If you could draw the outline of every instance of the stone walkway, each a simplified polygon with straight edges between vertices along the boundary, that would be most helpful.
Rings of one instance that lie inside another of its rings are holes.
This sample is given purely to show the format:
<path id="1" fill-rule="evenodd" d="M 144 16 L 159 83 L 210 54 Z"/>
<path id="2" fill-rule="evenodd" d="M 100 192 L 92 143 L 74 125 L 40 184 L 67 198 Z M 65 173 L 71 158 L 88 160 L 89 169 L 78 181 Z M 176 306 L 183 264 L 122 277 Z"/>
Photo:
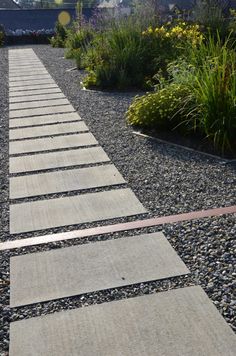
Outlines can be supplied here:
<path id="1" fill-rule="evenodd" d="M 84 223 L 97 222 L 102 226 L 106 220 L 145 214 L 146 210 L 126 184 L 123 178 L 75 110 L 70 104 L 31 48 L 9 50 L 9 94 L 10 110 L 9 114 L 10 190 L 10 234 L 19 234 Z M 10 356 L 45 356 L 86 355 L 116 356 L 121 355 L 212 356 L 235 355 L 236 343 L 233 332 L 199 286 L 176 289 L 161 293 L 72 310 L 15 322 L 10 325 Z M 189 271 L 162 233 L 153 233 L 42 252 L 12 257 L 10 263 L 10 306 L 17 307 L 107 289 L 176 276 L 187 275 Z M 55 198 L 48 195 L 68 192 L 72 194 Z M 74 193 L 85 190 L 83 194 Z"/>

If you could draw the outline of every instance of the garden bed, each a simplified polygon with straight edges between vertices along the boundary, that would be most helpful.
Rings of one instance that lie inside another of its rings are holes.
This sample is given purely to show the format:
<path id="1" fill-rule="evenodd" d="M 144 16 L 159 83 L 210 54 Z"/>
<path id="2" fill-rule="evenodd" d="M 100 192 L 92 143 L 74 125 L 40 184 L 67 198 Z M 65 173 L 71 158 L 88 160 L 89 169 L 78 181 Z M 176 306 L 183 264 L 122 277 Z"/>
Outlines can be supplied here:
<path id="1" fill-rule="evenodd" d="M 130 104 L 137 93 L 84 91 L 79 85 L 84 75 L 81 71 L 67 71 L 75 66 L 73 62 L 64 59 L 64 50 L 52 48 L 46 45 L 31 46 L 54 79 L 88 126 L 97 139 L 144 206 L 149 210 L 151 216 L 161 216 L 217 207 L 236 205 L 236 174 L 234 165 L 226 164 L 225 159 L 219 159 L 169 144 L 134 135 L 132 127 L 128 126 L 124 117 Z M 53 243 L 39 247 L 25 248 L 11 253 L 7 251 L 0 255 L 0 307 L 1 311 L 0 322 L 0 354 L 6 356 L 8 352 L 9 334 L 9 323 L 13 321 L 79 307 L 146 294 L 197 284 L 202 286 L 225 319 L 236 331 L 234 292 L 235 286 L 233 270 L 235 259 L 233 254 L 235 231 L 235 215 L 223 216 L 161 226 L 140 231 L 133 231 L 129 234 L 162 230 L 172 245 L 191 271 L 191 275 L 186 278 L 179 278 L 157 282 L 151 282 L 69 298 L 9 310 L 9 258 L 13 255 L 46 250 L 107 239 L 122 238 L 122 233 L 66 242 Z M 2 48 L 0 54 L 0 74 L 4 80 L 0 89 L 1 126 L 3 129 L 0 133 L 1 157 L 0 177 L 1 185 L 1 241 L 9 239 L 8 134 L 8 74 L 7 48 Z M 67 231 L 68 226 L 57 231 Z M 26 237 L 24 233 L 16 238 Z M 68 229 L 75 229 L 79 226 L 73 226 Z M 49 233 L 57 232 L 54 228 Z M 31 235 L 36 236 L 38 232 Z"/>

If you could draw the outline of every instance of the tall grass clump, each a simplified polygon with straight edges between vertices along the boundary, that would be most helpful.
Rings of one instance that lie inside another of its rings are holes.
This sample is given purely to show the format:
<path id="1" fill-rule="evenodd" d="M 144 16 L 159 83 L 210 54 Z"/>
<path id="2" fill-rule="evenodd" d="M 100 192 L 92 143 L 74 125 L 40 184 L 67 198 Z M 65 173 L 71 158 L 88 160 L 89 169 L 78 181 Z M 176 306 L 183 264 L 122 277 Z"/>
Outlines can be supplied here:
<path id="1" fill-rule="evenodd" d="M 219 36 L 217 42 L 210 36 L 206 43 L 202 43 L 199 47 L 191 50 L 190 58 L 192 63 L 195 67 L 195 80 L 192 84 L 192 94 L 196 99 L 196 105 L 191 114 L 191 119 L 194 123 L 195 128 L 204 134 L 214 142 L 215 147 L 219 149 L 223 152 L 226 150 L 231 150 L 236 148 L 236 54 L 230 43 L 230 37 L 223 44 Z"/>
<path id="2" fill-rule="evenodd" d="M 115 22 L 105 32 L 98 35 L 96 37 L 90 44 L 87 50 L 87 57 L 85 60 L 85 66 L 88 72 L 88 75 L 84 82 L 86 86 L 97 86 L 103 88 L 116 88 L 121 89 L 133 87 L 139 87 L 143 85 L 143 80 L 145 64 L 143 42 L 140 28 L 132 23 L 132 21 L 124 21 Z"/>

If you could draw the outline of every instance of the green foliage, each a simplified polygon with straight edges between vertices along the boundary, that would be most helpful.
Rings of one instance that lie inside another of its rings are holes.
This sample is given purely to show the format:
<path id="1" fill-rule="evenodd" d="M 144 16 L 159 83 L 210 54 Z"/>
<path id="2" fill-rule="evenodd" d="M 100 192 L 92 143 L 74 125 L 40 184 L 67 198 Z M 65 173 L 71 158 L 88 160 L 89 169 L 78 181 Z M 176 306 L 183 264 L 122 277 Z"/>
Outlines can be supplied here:
<path id="1" fill-rule="evenodd" d="M 196 105 L 194 109 L 192 118 L 194 121 L 196 128 L 206 135 L 209 139 L 213 141 L 216 147 L 221 149 L 222 152 L 231 149 L 236 149 L 236 60 L 236 54 L 230 45 L 230 37 L 223 45 L 220 37 L 216 43 L 211 36 L 206 44 L 202 43 L 199 49 L 192 49 L 191 61 L 196 65 L 195 79 L 192 83 L 192 94 L 196 99 Z"/>
<path id="2" fill-rule="evenodd" d="M 50 41 L 52 47 L 56 47 L 63 48 L 65 47 L 65 42 L 67 35 L 67 31 L 65 27 L 59 22 L 57 22 L 55 28 L 55 36 L 52 37 Z"/>
<path id="3" fill-rule="evenodd" d="M 94 35 L 94 33 L 92 29 L 88 26 L 75 31 L 72 27 L 72 30 L 68 30 L 67 37 L 65 44 L 66 50 L 65 54 L 66 58 L 75 59 L 78 68 L 82 68 L 82 59 L 85 52 L 86 54 L 87 47 L 92 39 Z"/>
<path id="4" fill-rule="evenodd" d="M 185 116 L 187 109 L 183 102 L 189 97 L 191 92 L 188 86 L 172 83 L 154 93 L 150 93 L 141 97 L 136 97 L 126 113 L 126 117 L 129 123 L 136 126 L 142 126 L 148 128 L 152 128 L 168 130 L 176 129 L 179 125 L 185 118 Z"/>
<path id="5" fill-rule="evenodd" d="M 127 118 L 129 123 L 135 125 L 152 128 L 165 129 L 177 129 L 182 132 L 196 134 L 206 138 L 213 143 L 216 149 L 222 152 L 236 151 L 236 52 L 231 48 L 232 44 L 230 38 L 223 43 L 219 36 L 217 43 L 214 37 L 210 37 L 207 41 L 201 43 L 197 46 L 190 49 L 187 59 L 179 59 L 167 66 L 168 80 L 159 74 L 155 77 L 158 83 L 156 87 L 157 92 L 135 99 L 127 113 Z"/>
<path id="6" fill-rule="evenodd" d="M 115 24 L 105 31 L 105 33 L 98 34 L 92 42 L 87 50 L 85 61 L 85 65 L 89 74 L 85 81 L 85 85 L 91 82 L 91 77 L 93 78 L 92 82 L 97 86 L 104 88 L 108 88 L 115 87 L 120 89 L 132 87 L 139 87 L 143 85 L 145 70 L 144 70 L 146 61 L 145 60 L 144 42 L 138 27 L 133 25 L 133 23 L 127 21 Z"/>

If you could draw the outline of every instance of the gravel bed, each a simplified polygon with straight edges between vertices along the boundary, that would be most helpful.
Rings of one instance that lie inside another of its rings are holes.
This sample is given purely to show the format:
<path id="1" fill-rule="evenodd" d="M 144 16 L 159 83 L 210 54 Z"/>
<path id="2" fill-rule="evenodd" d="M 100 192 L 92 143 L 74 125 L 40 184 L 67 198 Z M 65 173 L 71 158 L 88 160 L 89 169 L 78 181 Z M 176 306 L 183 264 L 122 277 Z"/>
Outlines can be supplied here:
<path id="1" fill-rule="evenodd" d="M 3 252 L 0 259 L 0 278 L 2 282 L 2 292 L 0 295 L 0 303 L 3 307 L 0 322 L 2 325 L 2 341 L 0 344 L 0 356 L 4 349 L 7 353 L 9 338 L 8 331 L 10 322 L 36 316 L 43 315 L 63 310 L 67 310 L 110 301 L 139 296 L 145 294 L 157 293 L 163 291 L 175 288 L 180 288 L 192 285 L 201 285 L 225 319 L 230 324 L 234 331 L 236 331 L 236 311 L 235 290 L 236 261 L 235 254 L 236 250 L 235 241 L 236 228 L 235 221 L 235 215 L 224 216 L 204 219 L 172 224 L 122 233 L 122 232 L 112 234 L 100 235 L 82 239 L 78 239 L 24 248 Z M 35 304 L 10 310 L 8 306 L 9 300 L 9 258 L 12 256 L 20 255 L 76 245 L 91 243 L 112 239 L 123 238 L 137 234 L 158 231 L 162 230 L 169 241 L 190 270 L 191 274 L 186 276 L 171 278 L 160 281 L 147 282 L 125 287 L 117 288 L 85 294 L 74 297 L 64 298 L 54 301 Z"/>
<path id="2" fill-rule="evenodd" d="M 81 89 L 79 84 L 83 75 L 78 71 L 66 71 L 74 66 L 74 62 L 63 59 L 63 49 L 54 49 L 44 45 L 32 46 L 61 89 L 74 106 L 131 188 L 145 207 L 149 210 L 149 214 L 138 216 L 142 219 L 153 216 L 161 216 L 217 207 L 236 205 L 236 182 L 235 165 L 225 164 L 225 160 L 214 159 L 206 155 L 134 135 L 131 128 L 126 126 L 124 114 L 132 99 L 138 93 L 125 93 L 85 91 Z M 161 281 L 148 282 L 136 285 L 87 294 L 80 296 L 9 310 L 9 260 L 11 256 L 103 240 L 124 237 L 122 233 L 79 239 L 20 249 L 16 251 L 8 251 L 0 253 L 0 356 L 8 355 L 9 331 L 9 322 L 34 316 L 50 313 L 64 309 L 70 309 L 88 305 L 162 291 L 194 284 L 200 284 L 229 324 L 236 332 L 235 269 L 235 244 L 236 224 L 235 215 L 223 216 L 161 226 L 135 231 L 126 232 L 125 237 L 139 233 L 163 230 L 167 238 L 191 271 L 191 275 L 187 277 L 179 277 Z M 0 200 L 1 213 L 0 218 L 0 240 L 38 236 L 40 232 L 9 236 L 8 169 L 8 78 L 7 49 L 0 49 L 0 77 L 2 81 L 0 88 L 0 148 L 0 181 L 1 185 Z M 52 233 L 97 226 L 97 223 L 93 223 L 47 230 L 42 233 Z M 137 216 L 106 221 L 105 224 L 136 220 Z"/>

